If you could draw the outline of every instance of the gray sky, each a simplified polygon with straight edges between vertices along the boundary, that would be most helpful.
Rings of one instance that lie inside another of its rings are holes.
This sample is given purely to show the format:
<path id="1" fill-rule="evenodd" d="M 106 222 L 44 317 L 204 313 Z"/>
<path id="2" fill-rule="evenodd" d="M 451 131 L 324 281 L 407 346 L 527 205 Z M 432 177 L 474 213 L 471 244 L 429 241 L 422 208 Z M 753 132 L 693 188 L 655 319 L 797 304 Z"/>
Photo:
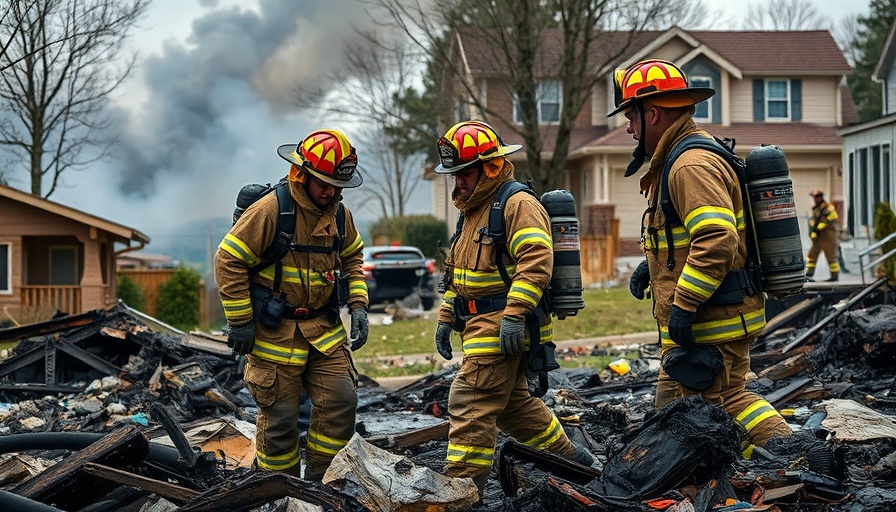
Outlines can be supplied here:
<path id="1" fill-rule="evenodd" d="M 153 0 L 148 17 L 133 37 L 140 54 L 138 67 L 117 95 L 118 131 L 122 138 L 121 159 L 63 175 L 64 185 L 50 199 L 140 230 L 162 246 L 184 223 L 212 218 L 230 218 L 237 190 L 246 183 L 274 181 L 285 174 L 289 166 L 275 154 L 279 144 L 296 143 L 316 127 L 350 128 L 295 110 L 289 97 L 297 83 L 323 80 L 330 68 L 340 65 L 344 40 L 353 36 L 352 25 L 368 22 L 363 8 L 354 0 L 217 0 Z M 836 19 L 852 13 L 866 13 L 869 1 L 815 0 L 820 12 Z M 746 16 L 748 1 L 706 0 L 710 9 L 723 9 L 728 20 Z M 409 213 L 427 213 L 431 210 L 430 187 L 425 181 L 416 191 Z M 344 199 L 357 215 L 376 219 L 377 211 L 366 210 L 358 191 L 347 190 Z M 362 165 L 366 148 L 357 144 Z M 12 185 L 25 189 L 24 182 Z"/>

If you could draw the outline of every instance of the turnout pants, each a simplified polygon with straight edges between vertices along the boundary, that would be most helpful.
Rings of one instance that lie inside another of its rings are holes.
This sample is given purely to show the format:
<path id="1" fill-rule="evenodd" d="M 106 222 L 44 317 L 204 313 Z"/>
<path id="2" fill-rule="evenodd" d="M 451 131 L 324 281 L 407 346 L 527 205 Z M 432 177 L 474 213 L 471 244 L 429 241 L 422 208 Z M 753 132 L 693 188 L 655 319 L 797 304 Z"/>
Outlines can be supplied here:
<path id="1" fill-rule="evenodd" d="M 558 420 L 542 401 L 529 395 L 526 384 L 526 371 L 529 355 L 527 351 L 514 356 L 486 355 L 465 356 L 461 367 L 450 388 L 448 414 L 450 423 L 449 442 L 445 475 L 472 478 L 481 492 L 485 487 L 494 458 L 498 431 L 500 429 L 522 443 L 567 457 L 572 457 L 575 451 Z"/>
<path id="2" fill-rule="evenodd" d="M 302 389 L 310 396 L 312 407 L 305 454 L 305 480 L 320 481 L 333 458 L 354 434 L 357 399 L 356 389 L 357 377 L 347 346 L 343 345 L 328 356 L 313 348 L 309 349 L 307 362 L 303 365 L 278 364 L 249 354 L 244 377 L 250 391 L 258 406 L 256 441 L 256 461 L 259 467 L 273 471 L 282 471 L 300 477 L 300 462 L 298 418 Z"/>
<path id="3" fill-rule="evenodd" d="M 724 358 L 724 370 L 719 374 L 711 387 L 701 392 L 690 390 L 681 385 L 660 370 L 656 396 L 656 408 L 658 409 L 675 399 L 695 395 L 701 395 L 710 403 L 721 405 L 746 431 L 750 445 L 745 447 L 745 456 L 749 456 L 753 445 L 762 446 L 773 437 L 791 435 L 791 430 L 784 419 L 772 405 L 759 395 L 745 390 L 746 378 L 750 363 L 749 348 L 752 342 L 752 338 L 717 345 Z M 671 348 L 663 348 L 664 355 Z"/>
<path id="4" fill-rule="evenodd" d="M 827 261 L 831 275 L 834 276 L 838 275 L 840 271 L 839 261 L 837 255 L 837 249 L 839 242 L 834 232 L 828 234 L 825 229 L 817 238 L 813 240 L 807 255 L 807 275 L 813 276 L 816 268 L 819 255 L 823 252 Z"/>

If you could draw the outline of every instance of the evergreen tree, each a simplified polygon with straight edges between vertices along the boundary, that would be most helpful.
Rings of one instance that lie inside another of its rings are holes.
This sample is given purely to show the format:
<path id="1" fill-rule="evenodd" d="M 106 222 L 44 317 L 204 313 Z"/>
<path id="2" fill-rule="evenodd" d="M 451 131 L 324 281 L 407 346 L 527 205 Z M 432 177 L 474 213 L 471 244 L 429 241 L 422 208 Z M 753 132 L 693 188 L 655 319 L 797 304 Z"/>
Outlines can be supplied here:
<path id="1" fill-rule="evenodd" d="M 896 17 L 896 0 L 871 0 L 869 15 L 857 19 L 859 29 L 852 42 L 856 50 L 857 59 L 854 72 L 847 78 L 858 112 L 860 121 L 865 121 L 879 117 L 883 114 L 881 84 L 871 80 L 871 76 L 879 60 L 887 36 Z"/>

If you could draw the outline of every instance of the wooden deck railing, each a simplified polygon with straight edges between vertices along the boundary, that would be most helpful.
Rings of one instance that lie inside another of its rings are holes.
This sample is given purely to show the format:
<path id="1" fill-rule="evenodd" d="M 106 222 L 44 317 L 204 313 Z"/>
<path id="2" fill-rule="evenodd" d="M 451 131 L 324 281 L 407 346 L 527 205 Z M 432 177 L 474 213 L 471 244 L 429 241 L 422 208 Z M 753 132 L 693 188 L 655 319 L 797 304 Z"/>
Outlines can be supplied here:
<path id="1" fill-rule="evenodd" d="M 81 313 L 81 291 L 80 286 L 74 285 L 29 285 L 27 286 L 22 286 L 21 303 L 23 309 L 36 310 L 46 310 L 50 312 L 57 310 L 65 312 L 69 314 L 77 314 Z"/>

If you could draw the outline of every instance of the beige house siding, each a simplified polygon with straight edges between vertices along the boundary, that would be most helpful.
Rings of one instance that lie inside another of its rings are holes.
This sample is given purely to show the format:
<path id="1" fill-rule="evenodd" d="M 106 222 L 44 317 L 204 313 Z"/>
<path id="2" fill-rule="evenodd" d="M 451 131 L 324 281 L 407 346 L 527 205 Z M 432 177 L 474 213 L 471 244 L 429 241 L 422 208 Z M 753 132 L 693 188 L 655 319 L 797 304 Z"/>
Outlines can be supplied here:
<path id="1" fill-rule="evenodd" d="M 743 80 L 730 79 L 730 118 L 732 123 L 742 123 L 753 122 L 753 104 L 752 83 L 753 77 L 744 77 Z"/>
<path id="2" fill-rule="evenodd" d="M 837 124 L 837 110 L 840 94 L 837 80 L 830 77 L 822 78 L 803 78 L 802 83 L 802 122 L 832 126 Z"/>
<path id="3" fill-rule="evenodd" d="M 608 84 L 604 81 L 599 81 L 595 86 L 592 92 L 591 99 L 591 126 L 606 126 L 608 123 L 607 113 L 611 110 L 609 110 L 611 91 L 608 91 Z"/>

